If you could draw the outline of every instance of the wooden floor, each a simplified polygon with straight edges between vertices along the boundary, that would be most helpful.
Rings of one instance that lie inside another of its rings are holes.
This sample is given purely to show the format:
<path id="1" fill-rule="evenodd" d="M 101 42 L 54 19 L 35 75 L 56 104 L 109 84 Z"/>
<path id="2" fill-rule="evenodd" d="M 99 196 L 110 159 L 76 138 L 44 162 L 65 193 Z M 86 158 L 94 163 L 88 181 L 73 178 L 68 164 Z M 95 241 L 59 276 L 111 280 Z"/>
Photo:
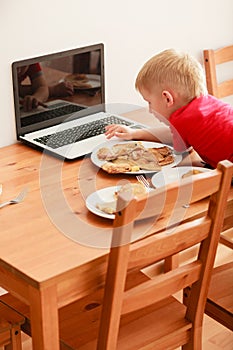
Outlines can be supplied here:
<path id="1" fill-rule="evenodd" d="M 209 317 L 205 315 L 204 317 L 203 338 L 203 346 L 202 350 L 233 350 L 233 332 L 226 328 Z M 233 255 L 232 251 L 224 246 L 219 244 L 218 252 L 217 254 L 215 266 L 228 262 L 233 260 Z M 23 350 L 32 350 L 31 338 L 24 334 L 22 334 L 23 344 Z"/>

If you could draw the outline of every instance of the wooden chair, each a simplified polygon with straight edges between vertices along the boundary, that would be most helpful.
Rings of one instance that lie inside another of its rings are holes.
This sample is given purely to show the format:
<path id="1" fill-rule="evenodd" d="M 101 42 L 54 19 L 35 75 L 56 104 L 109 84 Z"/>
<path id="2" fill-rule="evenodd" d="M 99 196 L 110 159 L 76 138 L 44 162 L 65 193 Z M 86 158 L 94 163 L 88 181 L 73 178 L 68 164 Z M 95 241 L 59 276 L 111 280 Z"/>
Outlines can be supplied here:
<path id="1" fill-rule="evenodd" d="M 83 302 L 78 301 L 68 308 L 62 310 L 61 338 L 72 349 L 122 350 L 127 349 L 174 349 L 182 345 L 184 349 L 201 349 L 202 337 L 202 324 L 207 293 L 221 228 L 223 215 L 233 170 L 233 165 L 227 161 L 219 163 L 217 170 L 185 179 L 182 185 L 172 184 L 165 189 L 158 189 L 152 192 L 145 198 L 128 202 L 128 198 L 119 197 L 117 206 L 118 210 L 113 225 L 112 247 L 110 251 L 103 303 L 101 315 L 99 317 L 101 300 L 92 299 L 94 307 L 87 316 Z M 190 204 L 210 196 L 207 216 L 188 222 L 182 222 L 177 226 L 170 227 L 166 232 L 152 234 L 143 237 L 134 243 L 130 243 L 134 226 L 140 225 L 141 220 L 149 220 L 155 231 L 157 222 L 164 214 L 169 212 L 172 216 L 179 213 L 183 204 L 178 195 L 187 192 L 192 185 Z M 131 288 L 127 288 L 127 282 L 131 275 L 160 260 L 168 258 L 200 242 L 200 249 L 196 260 L 142 282 Z M 192 286 L 187 307 L 172 295 L 190 285 Z M 71 314 L 74 320 L 66 322 Z M 67 333 L 63 330 L 67 325 Z"/>
<path id="2" fill-rule="evenodd" d="M 233 259 L 231 262 L 223 264 L 214 268 L 212 274 L 208 295 L 206 304 L 205 313 L 212 318 L 226 327 L 233 331 Z M 233 227 L 221 232 L 219 243 L 224 245 L 232 250 L 232 259 L 233 257 Z"/>
<path id="3" fill-rule="evenodd" d="M 141 208 L 145 208 L 139 217 L 144 218 L 170 211 L 172 213 L 177 202 L 177 193 L 189 185 L 191 180 L 177 188 L 176 184 L 167 187 L 165 202 L 161 211 L 164 195 L 163 190 L 158 190 L 147 199 L 132 202 L 123 210 L 117 213 L 114 225 L 113 247 L 111 249 L 100 328 L 98 343 L 98 349 L 115 349 L 117 344 L 120 349 L 128 348 L 126 344 L 131 342 L 133 349 L 143 348 L 166 349 L 181 346 L 185 349 L 201 349 L 201 330 L 206 297 L 220 232 L 222 221 L 219 216 L 223 217 L 224 205 L 232 176 L 232 164 L 228 167 L 231 169 L 228 173 L 226 182 L 222 189 L 217 176 L 218 171 L 203 177 L 197 178 L 193 177 L 193 182 L 191 203 L 211 194 L 207 217 L 182 224 L 166 233 L 157 234 L 147 237 L 132 245 L 125 243 L 125 236 L 130 237 L 130 232 Z M 162 258 L 169 257 L 192 246 L 200 241 L 200 250 L 196 261 L 179 267 L 131 289 L 124 291 L 124 283 L 127 273 L 127 269 L 134 268 L 142 268 Z M 172 295 L 178 291 L 184 289 L 187 285 L 192 285 L 187 308 Z M 218 166 L 219 170 L 223 170 L 223 164 Z M 118 328 L 121 324 L 118 340 Z M 120 336 L 122 336 L 123 343 L 121 343 Z M 124 244 L 120 245 L 123 239 Z M 125 202 L 120 198 L 125 206 Z M 123 203 L 119 203 L 120 208 Z M 213 179 L 213 188 L 211 184 Z"/>
<path id="4" fill-rule="evenodd" d="M 22 350 L 21 333 L 21 326 L 24 322 L 25 321 L 24 317 L 16 312 L 6 305 L 4 303 L 0 302 L 0 347 L 4 346 L 4 350 Z"/>
<path id="5" fill-rule="evenodd" d="M 233 45 L 222 47 L 216 50 L 210 49 L 203 50 L 204 62 L 205 71 L 206 75 L 206 81 L 208 92 L 212 95 L 218 98 L 222 98 L 233 95 L 233 73 L 230 75 L 228 80 L 224 80 L 219 82 L 217 69 L 222 65 L 231 62 L 233 66 Z M 220 242 L 226 246 L 233 245 L 232 243 L 229 243 L 228 233 L 230 232 L 226 231 L 221 234 L 220 238 Z M 231 68 L 228 72 L 232 72 Z"/>
<path id="6" fill-rule="evenodd" d="M 233 331 L 233 261 L 226 264 L 221 265 L 213 269 L 210 287 L 209 288 L 208 296 L 205 309 L 205 313 L 212 318 L 226 327 Z"/>
<path id="7" fill-rule="evenodd" d="M 233 61 L 233 45 L 229 46 L 223 47 L 216 50 L 209 49 L 203 50 L 204 59 L 204 63 L 206 75 L 206 80 L 208 92 L 212 95 L 218 98 L 222 98 L 228 96 L 233 95 L 233 73 L 228 80 L 223 81 L 218 83 L 217 67 L 222 64 Z"/>
<path id="8" fill-rule="evenodd" d="M 201 349 L 202 339 L 202 325 L 207 293 L 222 224 L 224 212 L 233 171 L 233 164 L 227 161 L 219 162 L 216 170 L 200 174 L 184 179 L 182 184 L 175 183 L 151 192 L 146 196 L 138 200 L 123 194 L 118 198 L 117 211 L 113 224 L 112 243 L 110 250 L 105 284 L 104 289 L 100 289 L 93 293 L 59 310 L 61 349 L 97 350 L 154 349 L 174 349 L 182 345 L 184 349 Z M 199 244 L 200 246 L 196 260 L 179 266 L 169 271 L 150 278 L 143 273 L 144 269 L 162 260 L 170 260 L 179 253 Z M 184 210 L 182 205 L 187 203 L 182 194 L 190 192 L 190 204 L 208 198 L 209 206 L 206 216 L 190 221 L 183 221 Z M 189 286 L 191 287 L 187 306 L 173 295 Z M 138 230 L 147 224 L 148 233 L 142 231 L 142 237 L 131 243 L 134 228 Z M 168 223 L 166 231 L 159 232 L 159 226 L 160 220 L 164 220 L 164 212 Z M 13 299 L 11 295 L 2 295 L 6 298 Z M 173 224 L 178 218 L 179 223 Z"/>
<path id="9" fill-rule="evenodd" d="M 222 232 L 224 233 L 221 233 L 220 237 L 220 241 L 219 242 L 223 244 L 229 248 L 233 250 L 233 227 L 230 228 L 226 230 Z"/>
<path id="10" fill-rule="evenodd" d="M 207 300 L 205 312 L 210 316 L 228 328 L 232 329 L 233 321 L 232 309 L 233 307 L 233 294 L 231 288 L 231 294 L 229 294 L 229 289 L 232 277 L 232 267 L 231 269 L 227 263 L 213 270 L 213 276 L 211 281 L 209 294 Z M 218 66 L 225 63 L 232 62 L 233 65 L 233 45 L 213 50 L 209 49 L 203 51 L 207 88 L 209 93 L 218 98 L 222 98 L 233 95 L 233 73 L 229 79 L 221 82 L 219 82 L 217 71 Z M 233 249 L 233 227 L 221 232 L 219 242 L 232 249 Z"/>
<path id="11" fill-rule="evenodd" d="M 232 253 L 232 259 L 231 261 L 215 267 L 212 272 L 211 278 L 205 309 L 205 313 L 210 317 L 224 326 L 228 328 L 233 331 L 233 250 Z M 220 235 L 220 245 L 221 243 L 228 248 L 233 249 L 233 241 L 232 236 L 233 232 L 233 228 L 225 231 L 227 240 L 222 241 Z M 184 293 L 184 303 L 186 303 L 186 299 L 188 299 L 189 291 L 189 286 Z M 193 252 L 191 252 L 191 256 L 193 256 Z"/>

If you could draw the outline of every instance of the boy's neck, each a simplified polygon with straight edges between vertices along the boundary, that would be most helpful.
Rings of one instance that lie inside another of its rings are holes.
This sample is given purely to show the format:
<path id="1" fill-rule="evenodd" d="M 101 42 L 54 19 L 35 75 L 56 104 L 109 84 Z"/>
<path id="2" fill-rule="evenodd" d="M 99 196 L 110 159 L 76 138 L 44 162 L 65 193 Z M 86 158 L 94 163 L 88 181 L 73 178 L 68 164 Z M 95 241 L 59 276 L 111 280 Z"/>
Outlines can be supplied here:
<path id="1" fill-rule="evenodd" d="M 170 113 L 171 111 L 170 116 L 176 111 L 181 108 L 188 105 L 192 100 L 193 102 L 193 99 L 189 101 L 188 101 L 182 97 L 178 96 L 177 96 L 175 97 L 174 98 L 174 103 L 172 107 L 171 108 Z"/>

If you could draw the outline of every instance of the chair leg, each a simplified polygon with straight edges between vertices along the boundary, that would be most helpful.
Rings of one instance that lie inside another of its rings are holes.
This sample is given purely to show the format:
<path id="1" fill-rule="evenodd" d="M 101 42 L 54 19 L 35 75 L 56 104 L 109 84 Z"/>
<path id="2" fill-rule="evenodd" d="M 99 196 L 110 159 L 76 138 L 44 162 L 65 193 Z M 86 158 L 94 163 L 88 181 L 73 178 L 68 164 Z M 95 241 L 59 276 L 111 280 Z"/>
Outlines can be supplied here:
<path id="1" fill-rule="evenodd" d="M 7 329 L 7 335 L 3 341 L 0 346 L 4 346 L 4 350 L 22 350 L 21 333 L 21 325 L 25 324 L 25 319 L 22 315 L 17 312 L 12 308 L 7 306 L 5 303 L 0 301 L 0 323 L 4 325 L 5 325 L 5 329 Z"/>
<path id="2" fill-rule="evenodd" d="M 19 325 L 18 325 L 11 327 L 11 344 L 6 345 L 4 346 L 4 350 L 22 350 L 21 332 L 21 329 Z"/>
<path id="3" fill-rule="evenodd" d="M 21 333 L 21 329 L 19 325 L 17 325 L 13 327 L 12 328 L 11 334 L 12 338 L 12 350 L 22 350 L 22 346 Z"/>
<path id="4" fill-rule="evenodd" d="M 194 330 L 192 337 L 192 341 L 182 346 L 182 350 L 201 350 L 202 348 L 202 327 L 198 328 L 200 329 Z"/>

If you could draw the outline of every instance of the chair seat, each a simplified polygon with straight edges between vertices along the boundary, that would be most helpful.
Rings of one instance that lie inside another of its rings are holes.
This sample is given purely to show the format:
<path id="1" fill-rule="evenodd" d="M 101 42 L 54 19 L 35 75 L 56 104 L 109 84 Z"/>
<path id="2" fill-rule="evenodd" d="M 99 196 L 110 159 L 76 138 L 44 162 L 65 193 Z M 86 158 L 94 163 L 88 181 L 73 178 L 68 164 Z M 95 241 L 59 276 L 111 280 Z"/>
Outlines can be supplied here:
<path id="1" fill-rule="evenodd" d="M 158 349 L 164 350 L 164 340 L 168 347 L 167 329 L 169 326 L 170 332 L 174 336 L 170 338 L 170 347 L 173 348 L 173 339 L 177 345 L 177 338 L 182 346 L 189 339 L 192 324 L 184 319 L 186 307 L 179 302 L 176 298 L 170 297 L 154 305 L 122 317 L 118 342 L 117 349 L 122 350 L 134 350 L 142 348 L 148 344 L 154 349 Z M 68 349 L 91 350 L 95 349 L 99 325 L 102 297 L 102 291 L 99 292 L 75 302 L 59 310 L 60 330 L 61 348 Z M 22 314 L 27 318 L 26 323 L 28 327 L 24 325 L 23 330 L 30 335 L 29 307 L 11 295 L 6 294 L 0 297 L 12 307 Z"/>
<path id="2" fill-rule="evenodd" d="M 175 335 L 169 339 L 171 348 L 177 344 L 177 340 L 180 339 L 180 345 L 184 344 L 190 338 L 190 331 L 192 324 L 184 319 L 186 308 L 173 297 L 169 297 L 161 302 L 146 308 L 122 317 L 120 327 L 117 349 L 122 350 L 133 350 L 140 349 L 149 344 L 153 349 L 164 350 L 164 341 L 168 347 L 167 333 L 166 330 L 170 328 L 170 333 Z M 87 311 L 83 306 L 83 302 L 76 302 L 60 310 L 60 336 L 63 342 L 71 349 L 88 350 L 92 350 L 96 348 L 96 341 L 99 325 L 101 306 L 99 305 L 92 309 Z M 186 333 L 183 332 L 185 329 Z"/>
<path id="3" fill-rule="evenodd" d="M 212 277 L 207 300 L 205 311 L 205 313 L 214 319 L 230 329 L 233 330 L 233 262 L 231 262 L 226 264 L 219 266 L 213 269 Z"/>

